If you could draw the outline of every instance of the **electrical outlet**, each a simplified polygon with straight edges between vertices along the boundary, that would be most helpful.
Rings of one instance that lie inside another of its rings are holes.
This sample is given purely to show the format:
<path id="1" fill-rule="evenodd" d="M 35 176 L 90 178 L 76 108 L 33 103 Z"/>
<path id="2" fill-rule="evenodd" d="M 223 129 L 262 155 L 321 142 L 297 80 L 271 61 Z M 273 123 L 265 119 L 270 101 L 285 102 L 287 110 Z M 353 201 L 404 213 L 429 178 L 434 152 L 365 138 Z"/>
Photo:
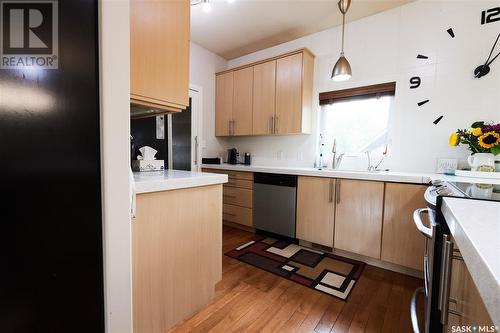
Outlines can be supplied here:
<path id="1" fill-rule="evenodd" d="M 438 159 L 437 169 L 437 173 L 444 173 L 451 172 L 457 169 L 458 163 L 457 159 L 449 159 L 441 158 L 443 159 Z"/>
<path id="2" fill-rule="evenodd" d="M 298 152 L 297 155 L 297 160 L 299 161 L 303 161 L 303 152 Z"/>
<path id="3" fill-rule="evenodd" d="M 278 152 L 277 150 L 277 154 L 276 156 L 277 160 L 279 160 L 283 159 L 283 151 L 279 150 Z"/>

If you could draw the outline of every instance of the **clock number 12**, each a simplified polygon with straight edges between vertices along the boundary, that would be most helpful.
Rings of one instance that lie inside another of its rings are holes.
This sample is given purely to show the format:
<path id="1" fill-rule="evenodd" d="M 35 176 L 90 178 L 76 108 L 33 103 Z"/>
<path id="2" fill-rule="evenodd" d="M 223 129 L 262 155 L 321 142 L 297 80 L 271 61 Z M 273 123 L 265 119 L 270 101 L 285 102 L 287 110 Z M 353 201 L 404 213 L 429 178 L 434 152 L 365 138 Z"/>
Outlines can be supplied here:
<path id="1" fill-rule="evenodd" d="M 494 22 L 500 20 L 500 7 L 495 7 L 490 9 L 482 11 L 481 14 L 481 25 L 482 25 Z"/>

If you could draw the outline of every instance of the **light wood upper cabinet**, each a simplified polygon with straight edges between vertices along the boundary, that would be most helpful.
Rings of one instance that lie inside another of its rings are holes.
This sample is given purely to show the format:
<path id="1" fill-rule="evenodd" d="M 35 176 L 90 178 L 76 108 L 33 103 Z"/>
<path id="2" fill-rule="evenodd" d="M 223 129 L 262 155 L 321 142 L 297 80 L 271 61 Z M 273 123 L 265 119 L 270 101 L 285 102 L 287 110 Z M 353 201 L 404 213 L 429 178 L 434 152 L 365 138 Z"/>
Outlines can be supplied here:
<path id="1" fill-rule="evenodd" d="M 232 135 L 252 135 L 252 125 L 253 83 L 253 73 L 254 75 L 253 67 L 250 67 L 239 70 L 233 72 L 234 81 L 233 94 L 232 130 Z"/>
<path id="2" fill-rule="evenodd" d="M 276 76 L 276 61 L 271 61 L 260 64 L 254 66 L 253 93 L 253 135 L 269 135 L 274 133 L 275 100 Z"/>
<path id="3" fill-rule="evenodd" d="M 393 263 L 419 270 L 423 270 L 423 266 L 422 260 L 424 253 L 424 237 L 417 229 L 414 224 L 412 216 L 415 209 L 425 207 L 424 194 L 426 186 L 394 183 L 386 183 L 383 230 L 381 259 Z"/>
<path id="4" fill-rule="evenodd" d="M 233 72 L 229 72 L 224 74 L 218 75 L 216 78 L 216 103 L 215 126 L 216 126 L 215 130 L 216 136 L 227 136 L 231 134 L 231 127 L 233 104 Z"/>
<path id="5" fill-rule="evenodd" d="M 276 91 L 276 130 L 278 134 L 291 133 L 301 133 L 302 86 L 302 70 L 303 54 L 296 54 L 283 58 L 277 60 Z"/>
<path id="6" fill-rule="evenodd" d="M 309 133 L 311 125 L 312 90 L 314 64 L 314 55 L 306 49 L 302 49 L 216 74 L 217 78 L 216 114 L 216 136 L 242 135 L 279 135 Z M 233 91 L 220 92 L 221 89 L 229 89 L 219 83 L 219 77 L 227 75 L 232 72 L 234 76 L 234 87 Z M 220 113 L 225 114 L 227 110 L 218 106 L 230 104 L 229 100 L 224 101 L 219 99 L 229 99 L 232 92 L 232 118 L 229 124 L 225 124 L 225 116 L 217 116 Z M 217 130 L 228 125 L 229 131 Z M 252 112 L 247 112 L 250 107 Z"/>
<path id="7" fill-rule="evenodd" d="M 334 191 L 335 179 L 318 177 L 303 177 L 298 177 L 297 194 L 296 238 L 333 248 L 334 228 L 334 214 L 335 202 Z"/>
<path id="8" fill-rule="evenodd" d="M 153 0 L 147 1 L 131 0 L 130 7 L 130 20 L 131 104 L 173 112 L 183 111 L 189 104 L 189 50 L 190 28 L 190 4 L 188 0 L 175 0 L 165 1 Z"/>
<path id="9" fill-rule="evenodd" d="M 335 248 L 375 258 L 380 259 L 383 202 L 384 192 L 384 183 L 381 182 L 337 179 L 336 200 L 335 227 Z"/>

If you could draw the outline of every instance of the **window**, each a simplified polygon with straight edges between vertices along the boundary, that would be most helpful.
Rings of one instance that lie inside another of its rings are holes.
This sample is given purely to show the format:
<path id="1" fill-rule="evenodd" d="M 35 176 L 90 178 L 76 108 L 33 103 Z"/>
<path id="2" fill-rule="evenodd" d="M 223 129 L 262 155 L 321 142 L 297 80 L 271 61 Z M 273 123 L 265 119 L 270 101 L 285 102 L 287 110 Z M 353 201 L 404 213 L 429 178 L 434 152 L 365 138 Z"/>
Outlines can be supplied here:
<path id="1" fill-rule="evenodd" d="M 387 143 L 389 118 L 395 89 L 395 83 L 384 84 L 350 89 L 329 92 L 320 94 L 320 103 L 321 107 L 319 132 L 327 152 L 331 151 L 334 139 L 336 139 L 337 153 L 356 154 L 363 153 L 367 151 L 371 152 L 383 149 Z"/>

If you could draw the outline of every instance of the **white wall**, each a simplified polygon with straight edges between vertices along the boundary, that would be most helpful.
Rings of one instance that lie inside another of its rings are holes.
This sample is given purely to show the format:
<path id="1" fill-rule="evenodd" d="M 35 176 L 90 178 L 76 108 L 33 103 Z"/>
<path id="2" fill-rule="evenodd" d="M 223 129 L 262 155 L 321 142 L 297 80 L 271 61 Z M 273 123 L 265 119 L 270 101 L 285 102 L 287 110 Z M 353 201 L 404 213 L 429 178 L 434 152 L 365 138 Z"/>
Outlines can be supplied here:
<path id="1" fill-rule="evenodd" d="M 99 43 L 100 55 L 101 143 L 103 216 L 104 260 L 105 290 L 106 332 L 114 332 L 119 333 L 132 332 L 131 269 L 131 233 L 129 187 L 130 134 L 129 103 L 129 70 L 130 66 L 129 55 L 129 0 L 105 0 L 99 2 Z"/>
<path id="2" fill-rule="evenodd" d="M 201 146 L 202 150 L 202 156 L 217 156 L 219 152 L 224 150 L 223 143 L 215 138 L 215 73 L 227 68 L 227 61 L 223 58 L 209 51 L 195 43 L 191 42 L 190 45 L 190 84 L 201 87 L 202 89 L 202 136 Z"/>
<path id="3" fill-rule="evenodd" d="M 234 146 L 245 152 L 252 152 L 254 164 L 267 165 L 312 166 L 315 158 L 317 143 L 318 94 L 321 92 L 392 81 L 397 81 L 396 94 L 390 121 L 390 136 L 389 157 L 383 166 L 398 171 L 434 172 L 438 157 L 463 157 L 467 154 L 465 149 L 447 147 L 447 141 L 450 133 L 458 128 L 469 126 L 475 120 L 500 121 L 500 60 L 493 64 L 491 74 L 478 80 L 472 77 L 472 71 L 478 65 L 484 62 L 500 29 L 500 21 L 480 26 L 480 11 L 498 6 L 498 1 L 418 1 L 350 23 L 346 27 L 346 38 L 345 53 L 353 68 L 353 77 L 344 84 L 330 81 L 331 70 L 340 53 L 340 27 L 333 28 L 229 61 L 227 66 L 232 67 L 307 46 L 316 56 L 314 81 L 313 126 L 312 135 L 274 137 L 216 138 L 212 136 L 214 129 L 212 114 L 205 137 L 208 145 L 205 156 L 223 153 L 224 149 Z M 423 81 L 419 89 L 409 90 L 409 78 L 415 75 L 421 76 Z M 429 60 L 417 60 L 415 56 L 420 53 L 429 56 Z M 430 99 L 429 103 L 419 108 L 416 103 L 424 99 Z M 457 37 L 451 38 L 446 31 L 451 26 Z M 431 122 L 441 115 L 445 116 L 437 126 Z"/>

